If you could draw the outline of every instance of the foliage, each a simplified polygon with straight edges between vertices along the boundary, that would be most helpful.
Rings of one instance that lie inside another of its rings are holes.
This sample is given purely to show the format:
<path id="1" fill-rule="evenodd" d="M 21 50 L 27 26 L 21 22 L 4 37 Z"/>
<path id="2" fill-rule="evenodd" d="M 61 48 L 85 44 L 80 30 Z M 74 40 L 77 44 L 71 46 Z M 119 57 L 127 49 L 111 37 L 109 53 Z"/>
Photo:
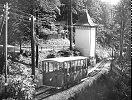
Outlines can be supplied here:
<path id="1" fill-rule="evenodd" d="M 46 58 L 55 58 L 56 56 L 56 52 L 53 50 L 49 52 L 51 53 L 47 55 Z"/>
<path id="2" fill-rule="evenodd" d="M 130 69 L 130 62 L 131 64 L 130 58 L 131 60 L 130 53 L 131 49 L 130 51 L 131 45 L 130 47 L 131 41 L 131 20 L 130 22 L 131 16 L 130 14 L 131 10 L 131 1 L 129 0 L 121 0 L 119 4 L 115 6 L 110 6 L 111 13 L 108 9 L 108 13 L 112 16 L 107 17 L 109 16 L 105 17 L 108 18 L 110 17 L 111 20 L 107 22 L 106 20 L 106 24 L 100 25 L 99 26 L 97 30 L 97 42 L 101 44 L 104 48 L 105 47 L 113 48 L 117 54 L 116 56 L 116 60 L 119 66 L 120 64 L 122 67 L 122 70 L 125 71 L 129 69 Z M 122 56 L 122 60 L 121 62 L 121 58 Z M 120 50 L 120 55 L 119 53 Z M 122 65 L 121 64 L 122 62 Z"/>
<path id="3" fill-rule="evenodd" d="M 3 74 L 1 77 L 1 81 L 0 79 L 1 86 L 0 97 L 4 99 L 9 98 L 14 98 L 16 100 L 32 100 L 33 96 L 34 98 L 35 88 L 35 84 L 32 78 L 31 72 L 31 68 L 30 67 L 28 68 L 27 66 L 17 62 L 14 62 L 10 60 L 8 60 L 8 76 L 7 80 L 8 79 L 7 83 L 5 83 L 4 79 L 5 81 L 5 78 Z M 5 89 L 6 87 L 6 91 L 4 91 Z M 6 85 L 4 84 L 8 84 Z"/>
<path id="4" fill-rule="evenodd" d="M 57 56 L 67 57 L 72 56 L 81 56 L 81 52 L 79 50 L 75 49 L 72 50 L 68 49 L 63 49 L 65 50 L 61 50 L 57 52 Z"/>
<path id="5" fill-rule="evenodd" d="M 113 85 L 108 84 L 109 90 L 107 94 L 106 92 L 106 95 L 108 99 L 117 100 L 131 100 L 131 79 L 126 76 L 125 74 L 123 75 L 121 74 L 119 70 L 115 70 L 115 68 L 113 68 L 113 72 L 112 70 L 109 74 L 105 76 L 105 79 L 108 83 L 108 81 Z"/>
<path id="6" fill-rule="evenodd" d="M 99 63 L 101 60 L 97 54 L 95 55 L 96 61 L 96 63 Z"/>
<path id="7" fill-rule="evenodd" d="M 118 43 L 119 43 L 120 39 L 120 34 L 123 34 L 123 48 L 125 48 L 126 46 L 127 50 L 130 49 L 131 39 L 131 20 L 130 22 L 131 18 L 131 13 L 130 15 L 131 11 L 131 1 L 129 0 L 121 0 L 120 4 L 117 6 L 116 5 L 115 11 L 116 13 L 114 19 L 115 23 L 113 24 L 115 24 L 114 28 L 113 32 L 114 30 L 115 35 L 113 35 L 115 38 L 115 42 Z"/>
<path id="8" fill-rule="evenodd" d="M 100 1 L 101 0 L 72 0 L 72 5 L 73 19 L 73 23 L 76 23 L 80 16 L 81 15 L 83 14 L 85 10 L 83 9 L 87 9 L 93 21 L 98 24 L 97 33 L 97 41 L 101 44 L 103 45 L 101 46 L 111 46 L 112 37 L 111 35 L 113 31 L 112 31 L 111 27 L 111 23 L 113 23 L 113 15 L 111 13 L 113 9 L 114 8 L 110 5 L 106 4 L 105 3 Z M 63 4 L 65 5 L 61 6 L 61 15 L 57 16 L 57 20 L 60 21 L 66 21 L 66 24 L 70 25 L 70 0 L 68 1 L 64 0 L 60 0 L 62 4 Z"/>
<path id="9" fill-rule="evenodd" d="M 111 11 L 111 12 L 106 12 L 110 14 L 111 13 L 111 18 L 110 16 L 111 21 L 108 23 L 106 23 L 107 25 L 104 24 L 98 28 L 99 35 L 97 37 L 98 39 L 96 40 L 100 41 L 101 44 L 105 43 L 105 45 L 112 47 L 113 47 L 118 50 L 120 45 L 120 34 L 123 33 L 124 33 L 124 43 L 123 41 L 124 45 L 122 46 L 127 47 L 129 47 L 131 41 L 130 40 L 130 36 L 131 38 L 130 33 L 131 35 L 130 26 L 131 26 L 130 23 L 131 23 L 130 18 L 131 20 L 130 13 L 130 0 L 121 0 L 120 4 L 118 4 L 118 5 L 114 7 L 110 7 Z M 108 18 L 107 16 L 106 18 Z"/>
<path id="10" fill-rule="evenodd" d="M 72 0 L 72 4 L 71 2 L 72 6 L 73 18 L 73 23 L 75 23 L 78 19 L 81 14 L 84 13 L 85 10 L 83 9 L 88 9 L 88 11 L 90 15 L 93 19 L 95 23 L 99 24 L 103 24 L 108 25 L 105 23 L 108 23 L 108 19 L 110 18 L 107 18 L 111 15 L 107 12 L 110 11 L 108 5 L 105 4 L 99 0 Z M 67 19 L 69 24 L 70 19 L 69 21 L 70 17 L 70 0 L 66 1 L 68 0 L 60 0 L 62 4 L 63 4 L 65 5 L 61 6 L 61 15 L 57 17 L 57 20 L 63 20 L 67 21 Z"/>
<path id="11" fill-rule="evenodd" d="M 81 52 L 79 50 L 75 49 L 72 50 L 68 49 L 65 49 L 61 50 L 57 52 L 53 51 L 55 50 L 51 51 L 50 52 L 49 56 L 48 54 L 46 58 L 53 58 L 60 57 L 64 57 L 77 56 L 81 56 Z"/>
<path id="12" fill-rule="evenodd" d="M 80 51 L 77 49 L 73 49 L 73 55 L 76 56 L 81 56 L 82 55 Z"/>
<path id="13" fill-rule="evenodd" d="M 40 28 L 41 26 L 48 25 L 48 26 L 52 23 L 50 22 L 54 22 L 55 18 L 56 11 L 58 14 L 59 12 L 59 7 L 60 5 L 59 0 L 33 0 L 35 1 L 29 0 L 8 0 L 9 6 L 10 7 L 9 14 L 8 26 L 9 34 L 8 33 L 9 37 L 8 38 L 9 44 L 15 44 L 21 40 L 23 40 L 23 36 L 26 36 L 27 39 L 30 39 L 31 31 L 30 27 L 31 21 L 29 19 L 31 18 L 31 14 L 32 15 L 37 17 L 37 22 L 35 22 L 35 27 Z M 4 31 L 3 30 L 2 35 L 0 41 L 1 43 L 3 40 L 3 35 Z M 3 6 L 5 3 L 6 2 L 2 0 L 1 4 L 2 2 Z M 15 36 L 15 40 L 14 38 Z"/>
<path id="14" fill-rule="evenodd" d="M 64 57 L 68 57 L 73 55 L 73 52 L 72 51 L 68 49 L 69 50 L 62 50 L 57 52 L 57 55 L 60 56 Z"/>
<path id="15" fill-rule="evenodd" d="M 68 0 L 60 0 L 60 1 L 62 4 L 61 8 L 60 6 L 61 12 L 60 10 L 61 15 L 57 15 L 57 21 L 66 21 L 66 24 L 70 25 L 71 16 L 70 18 L 71 13 L 69 12 L 72 12 L 73 16 L 72 21 L 73 19 L 73 23 L 77 23 L 76 22 L 78 19 L 80 14 L 81 14 L 85 11 L 83 9 L 85 8 L 84 3 L 87 1 L 83 0 L 85 1 L 81 0 L 70 0 L 72 1 Z M 72 4 L 72 8 L 71 6 Z"/>

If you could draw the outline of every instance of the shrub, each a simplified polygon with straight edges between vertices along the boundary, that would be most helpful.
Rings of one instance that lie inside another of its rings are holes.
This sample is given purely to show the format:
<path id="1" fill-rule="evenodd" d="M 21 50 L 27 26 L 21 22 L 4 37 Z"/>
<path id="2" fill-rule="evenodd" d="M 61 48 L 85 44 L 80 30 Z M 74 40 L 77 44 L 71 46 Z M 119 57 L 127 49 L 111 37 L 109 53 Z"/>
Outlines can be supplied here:
<path id="1" fill-rule="evenodd" d="M 21 50 L 21 54 L 25 57 L 27 57 L 31 56 L 31 51 L 24 50 L 22 52 Z"/>
<path id="2" fill-rule="evenodd" d="M 48 58 L 55 58 L 56 56 L 56 52 L 53 50 L 49 51 L 51 52 L 45 57 Z"/>
<path id="3" fill-rule="evenodd" d="M 55 55 L 53 54 L 49 54 L 49 56 L 48 54 L 46 58 L 55 58 Z"/>
<path id="4" fill-rule="evenodd" d="M 101 60 L 97 54 L 95 54 L 96 62 L 97 63 L 101 61 Z"/>
<path id="5" fill-rule="evenodd" d="M 73 52 L 74 56 L 81 56 L 82 55 L 80 51 L 76 49 L 74 49 Z"/>
<path id="6" fill-rule="evenodd" d="M 32 100 L 33 96 L 35 92 L 35 83 L 34 83 L 32 78 L 31 77 L 31 68 L 29 68 L 26 66 L 22 64 L 10 61 L 9 59 L 8 62 L 8 69 L 9 67 L 8 74 L 8 83 L 5 87 L 4 82 L 5 78 L 4 80 L 3 75 L 0 77 L 2 77 L 0 81 L 1 85 L 2 89 L 1 87 L 0 97 L 3 99 L 12 98 L 16 100 Z M 6 87 L 6 91 L 4 91 L 5 89 Z"/>
<path id="7" fill-rule="evenodd" d="M 68 49 L 63 49 L 65 50 L 61 50 L 57 52 L 53 51 L 50 51 L 50 52 L 49 56 L 48 54 L 46 58 L 51 58 L 60 57 L 64 57 L 77 56 L 81 56 L 81 52 L 80 51 L 76 49 L 72 50 Z"/>
<path id="8" fill-rule="evenodd" d="M 62 50 L 57 52 L 58 57 L 59 56 L 68 57 L 73 55 L 73 51 L 72 51 L 68 49 L 64 50 Z"/>

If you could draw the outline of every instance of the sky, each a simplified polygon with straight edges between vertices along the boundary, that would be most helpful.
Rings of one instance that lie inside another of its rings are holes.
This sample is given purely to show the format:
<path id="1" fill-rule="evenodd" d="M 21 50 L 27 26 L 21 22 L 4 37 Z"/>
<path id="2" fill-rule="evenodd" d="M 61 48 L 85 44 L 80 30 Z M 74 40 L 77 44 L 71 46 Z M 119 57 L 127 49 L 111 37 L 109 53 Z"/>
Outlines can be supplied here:
<path id="1" fill-rule="evenodd" d="M 108 3 L 112 5 L 114 5 L 118 4 L 120 0 L 101 0 L 101 1 Z"/>

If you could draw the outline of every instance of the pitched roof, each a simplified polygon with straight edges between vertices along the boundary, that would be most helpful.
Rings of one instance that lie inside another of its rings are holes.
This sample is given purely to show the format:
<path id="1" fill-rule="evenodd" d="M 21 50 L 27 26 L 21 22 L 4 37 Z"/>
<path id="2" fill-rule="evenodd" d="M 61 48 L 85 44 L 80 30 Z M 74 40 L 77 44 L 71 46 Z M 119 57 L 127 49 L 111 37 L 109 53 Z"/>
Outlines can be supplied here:
<path id="1" fill-rule="evenodd" d="M 90 16 L 91 15 L 89 15 L 87 10 L 84 11 L 86 12 L 82 15 L 81 15 L 79 19 L 75 25 L 79 25 L 88 26 L 96 26 L 96 25 L 92 20 Z"/>

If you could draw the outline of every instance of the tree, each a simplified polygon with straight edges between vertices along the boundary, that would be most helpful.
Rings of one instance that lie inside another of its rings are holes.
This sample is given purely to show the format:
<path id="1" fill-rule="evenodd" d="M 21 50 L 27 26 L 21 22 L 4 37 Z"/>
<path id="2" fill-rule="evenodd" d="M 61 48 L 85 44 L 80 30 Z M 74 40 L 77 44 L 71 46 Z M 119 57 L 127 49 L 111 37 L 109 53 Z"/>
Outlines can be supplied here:
<path id="1" fill-rule="evenodd" d="M 129 0 L 121 0 L 120 4 L 116 7 L 116 14 L 114 19 L 115 23 L 115 25 L 117 25 L 120 27 L 116 29 L 115 32 L 117 33 L 118 37 L 117 41 L 119 41 L 118 44 L 120 48 L 120 63 L 123 71 L 123 62 L 130 61 L 130 52 L 131 36 L 131 13 L 130 15 L 131 11 L 131 1 Z M 124 52 L 124 56 L 123 54 Z"/>
<path id="2" fill-rule="evenodd" d="M 9 22 L 9 34 L 8 32 L 9 36 L 9 44 L 13 44 L 14 41 L 15 43 L 19 41 L 21 37 L 19 36 L 25 37 L 29 39 L 30 37 L 30 20 L 29 20 L 31 16 L 31 15 L 36 16 L 36 12 L 37 13 L 42 16 L 38 16 L 40 17 L 36 23 L 36 25 L 41 26 L 46 24 L 47 25 L 51 23 L 49 22 L 53 22 L 55 19 L 55 14 L 58 13 L 59 13 L 59 8 L 60 4 L 59 0 L 33 0 L 35 1 L 29 0 L 8 0 L 8 2 L 10 5 L 9 16 L 10 18 L 8 22 Z M 6 1 L 2 0 L 1 3 L 4 5 Z M 3 41 L 2 39 L 2 35 L 1 37 L 1 41 Z M 4 31 L 3 32 L 4 34 Z"/>

